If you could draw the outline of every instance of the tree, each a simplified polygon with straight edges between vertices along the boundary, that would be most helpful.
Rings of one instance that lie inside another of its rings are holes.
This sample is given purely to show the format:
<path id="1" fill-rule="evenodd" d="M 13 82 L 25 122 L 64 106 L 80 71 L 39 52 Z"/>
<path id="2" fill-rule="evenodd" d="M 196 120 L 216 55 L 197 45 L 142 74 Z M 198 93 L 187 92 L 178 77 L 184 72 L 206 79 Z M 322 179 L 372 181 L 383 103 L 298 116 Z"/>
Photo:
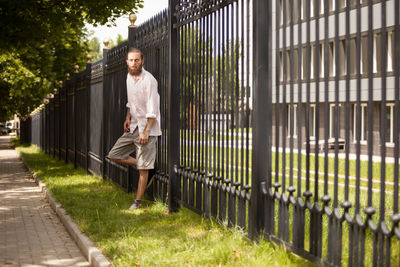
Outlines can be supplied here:
<path id="1" fill-rule="evenodd" d="M 126 38 L 125 40 L 121 34 L 118 34 L 117 37 L 116 41 L 117 45 L 118 45 L 128 40 Z"/>
<path id="2" fill-rule="evenodd" d="M 123 0 L 115 0 L 111 1 L 105 0 L 60 0 L 56 1 L 44 0 L 33 1 L 29 0 L 4 0 L 0 2 L 0 23 L 2 26 L 0 32 L 2 37 L 0 41 L 0 47 L 24 47 L 32 43 L 37 44 L 42 42 L 42 40 L 54 37 L 60 37 L 64 32 L 66 24 L 71 25 L 76 25 L 75 29 L 82 28 L 85 21 L 96 26 L 98 25 L 113 24 L 117 17 L 125 15 L 142 7 L 143 0 L 135 0 L 131 1 Z"/>
<path id="3" fill-rule="evenodd" d="M 0 21 L 1 25 L 0 54 L 2 61 L 0 68 L 1 76 L 1 101 L 0 116 L 14 112 L 22 116 L 28 113 L 41 103 L 43 97 L 57 86 L 59 80 L 65 80 L 65 73 L 73 73 L 75 64 L 84 68 L 86 60 L 86 55 L 89 49 L 88 34 L 84 26 L 85 22 L 95 24 L 113 24 L 116 18 L 129 13 L 141 7 L 142 0 L 135 0 L 131 1 L 121 0 L 110 1 L 106 0 L 60 0 L 56 1 L 44 0 L 33 1 L 29 0 L 2 0 L 0 4 Z M 15 70 L 17 65 L 22 71 Z M 9 79 L 17 79 L 15 82 Z"/>
<path id="4" fill-rule="evenodd" d="M 4 121 L 11 117 L 15 113 L 22 114 L 26 114 L 32 111 L 32 107 L 40 105 L 42 101 L 43 96 L 49 88 L 49 83 L 48 81 L 37 76 L 37 73 L 34 73 L 23 65 L 18 55 L 11 53 L 5 53 L 0 55 L 0 121 Z"/>
<path id="5" fill-rule="evenodd" d="M 89 42 L 89 53 L 92 57 L 92 60 L 93 62 L 98 60 L 102 58 L 102 53 L 100 49 L 100 43 L 97 37 L 93 37 Z"/>

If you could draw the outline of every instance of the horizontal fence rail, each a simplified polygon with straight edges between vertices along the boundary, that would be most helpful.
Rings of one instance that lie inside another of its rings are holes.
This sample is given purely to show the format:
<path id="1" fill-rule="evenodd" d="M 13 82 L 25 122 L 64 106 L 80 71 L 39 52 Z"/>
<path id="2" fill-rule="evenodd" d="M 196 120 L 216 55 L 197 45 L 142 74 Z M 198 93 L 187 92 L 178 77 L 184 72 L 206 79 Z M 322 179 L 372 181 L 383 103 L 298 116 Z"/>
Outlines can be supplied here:
<path id="1" fill-rule="evenodd" d="M 122 132 L 126 111 L 126 53 L 132 46 L 141 49 L 145 59 L 144 68 L 153 74 L 157 81 L 160 100 L 162 136 L 158 137 L 155 181 L 147 191 L 148 197 L 166 202 L 172 212 L 183 206 L 201 215 L 247 231 L 250 238 L 257 239 L 262 236 L 317 264 L 327 266 L 398 266 L 400 262 L 399 194 L 400 54 L 399 0 L 359 0 L 211 0 L 197 1 L 169 0 L 170 8 L 156 15 L 138 27 L 129 27 L 129 39 L 114 48 L 104 50 L 103 59 L 87 64 L 86 69 L 73 75 L 63 83 L 46 105 L 21 123 L 20 141 L 34 144 L 52 156 L 116 183 L 129 193 L 136 189 L 139 176 L 137 169 L 117 164 L 107 159 L 107 154 Z"/>

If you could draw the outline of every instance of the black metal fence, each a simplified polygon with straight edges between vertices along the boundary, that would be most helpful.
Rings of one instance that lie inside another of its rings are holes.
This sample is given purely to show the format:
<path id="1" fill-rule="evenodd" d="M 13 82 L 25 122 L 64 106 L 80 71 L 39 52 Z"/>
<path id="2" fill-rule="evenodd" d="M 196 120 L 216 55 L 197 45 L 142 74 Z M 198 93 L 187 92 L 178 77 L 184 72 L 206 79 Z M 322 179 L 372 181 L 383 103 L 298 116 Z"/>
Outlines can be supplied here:
<path id="1" fill-rule="evenodd" d="M 211 217 L 246 230 L 254 240 L 261 235 L 316 263 L 337 266 L 398 266 L 400 262 L 399 165 L 399 84 L 400 56 L 399 1 L 309 0 L 230 0 L 186 1 L 170 0 L 170 8 L 136 28 L 130 28 L 128 41 L 110 50 L 105 50 L 103 60 L 87 65 L 86 70 L 72 76 L 45 107 L 21 125 L 21 139 L 34 144 L 51 154 L 113 181 L 130 192 L 137 186 L 138 171 L 108 161 L 105 156 L 122 131 L 126 99 L 126 77 L 125 56 L 129 47 L 139 47 L 145 54 L 145 67 L 156 77 L 161 98 L 162 128 L 163 134 L 158 141 L 156 182 L 149 192 L 150 196 L 167 201 L 171 212 L 182 205 L 206 217 Z"/>

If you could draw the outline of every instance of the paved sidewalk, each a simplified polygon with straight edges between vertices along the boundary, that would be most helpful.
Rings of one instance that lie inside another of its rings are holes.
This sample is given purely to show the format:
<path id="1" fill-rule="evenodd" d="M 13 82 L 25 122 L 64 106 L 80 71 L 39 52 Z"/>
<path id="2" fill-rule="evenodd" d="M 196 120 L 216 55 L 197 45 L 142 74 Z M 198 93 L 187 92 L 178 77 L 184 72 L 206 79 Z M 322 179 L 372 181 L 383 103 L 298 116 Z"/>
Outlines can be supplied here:
<path id="1" fill-rule="evenodd" d="M 23 165 L 16 152 L 11 146 L 10 137 L 6 137 L 0 136 L 0 266 L 89 266 L 89 264 L 56 215 L 41 192 L 39 188 Z"/>

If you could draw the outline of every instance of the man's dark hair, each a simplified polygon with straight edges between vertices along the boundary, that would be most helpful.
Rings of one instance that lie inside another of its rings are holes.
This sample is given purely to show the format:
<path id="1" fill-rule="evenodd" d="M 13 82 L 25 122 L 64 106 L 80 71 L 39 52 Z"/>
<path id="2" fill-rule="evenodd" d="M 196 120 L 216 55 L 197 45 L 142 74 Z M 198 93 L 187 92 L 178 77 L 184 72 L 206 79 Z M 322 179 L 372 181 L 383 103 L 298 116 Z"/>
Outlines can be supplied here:
<path id="1" fill-rule="evenodd" d="M 140 56 L 142 60 L 143 58 L 143 54 L 140 49 L 133 47 L 129 49 L 127 53 L 126 58 L 127 58 L 129 53 L 140 53 Z"/>

